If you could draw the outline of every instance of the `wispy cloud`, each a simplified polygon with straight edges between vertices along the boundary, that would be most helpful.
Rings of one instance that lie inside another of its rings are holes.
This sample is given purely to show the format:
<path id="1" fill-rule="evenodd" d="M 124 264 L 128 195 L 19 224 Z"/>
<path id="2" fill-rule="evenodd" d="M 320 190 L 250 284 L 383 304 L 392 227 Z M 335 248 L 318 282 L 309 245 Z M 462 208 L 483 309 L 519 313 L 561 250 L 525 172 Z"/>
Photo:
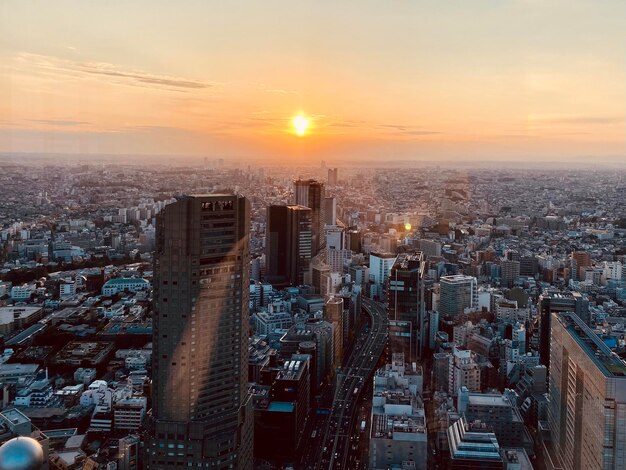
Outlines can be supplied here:
<path id="1" fill-rule="evenodd" d="M 110 63 L 102 62 L 79 62 L 48 55 L 37 54 L 22 52 L 17 55 L 17 61 L 27 63 L 44 70 L 69 74 L 85 78 L 91 76 L 113 79 L 117 84 L 135 85 L 153 87 L 179 91 L 207 89 L 213 85 L 209 82 L 147 72 L 146 71 L 125 69 Z"/>
<path id="2" fill-rule="evenodd" d="M 83 121 L 70 120 L 56 119 L 26 119 L 26 121 L 31 122 L 49 125 L 56 126 L 65 126 L 63 127 L 77 126 L 90 124 L 89 122 Z"/>
<path id="3" fill-rule="evenodd" d="M 530 116 L 528 120 L 540 123 L 555 124 L 595 125 L 601 125 L 624 124 L 626 123 L 626 117 L 622 116 L 578 116 L 580 115 L 572 116 L 546 115 L 540 115 L 538 116 Z"/>

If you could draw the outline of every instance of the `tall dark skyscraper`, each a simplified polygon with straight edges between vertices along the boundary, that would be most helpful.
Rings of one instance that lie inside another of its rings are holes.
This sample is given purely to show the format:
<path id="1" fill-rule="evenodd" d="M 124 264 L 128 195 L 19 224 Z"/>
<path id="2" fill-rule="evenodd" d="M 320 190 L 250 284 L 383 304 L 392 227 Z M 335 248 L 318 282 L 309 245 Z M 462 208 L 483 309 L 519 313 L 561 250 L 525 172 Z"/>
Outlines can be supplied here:
<path id="1" fill-rule="evenodd" d="M 312 239 L 312 227 L 311 216 L 312 212 L 310 208 L 298 205 L 274 205 L 268 206 L 267 213 L 266 258 L 266 280 L 276 286 L 299 285 L 304 283 L 304 275 L 308 271 L 313 252 Z"/>
<path id="2" fill-rule="evenodd" d="M 253 414 L 248 389 L 248 362 L 249 254 L 249 203 L 244 197 L 229 194 L 187 196 L 168 206 L 158 215 L 154 274 L 153 403 L 150 430 L 151 436 L 146 449 L 147 469 L 170 469 L 177 468 L 252 469 Z"/>
<path id="3" fill-rule="evenodd" d="M 314 256 L 325 246 L 324 231 L 324 227 L 326 222 L 325 211 L 325 191 L 324 184 L 315 180 L 310 179 L 308 180 L 298 180 L 294 181 L 295 204 L 311 208 L 311 218 L 313 245 L 313 250 L 312 255 Z"/>
<path id="4" fill-rule="evenodd" d="M 423 349 L 427 344 L 428 333 L 426 325 L 426 320 L 424 296 L 424 278 L 425 264 L 422 252 L 416 252 L 412 254 L 399 254 L 389 273 L 388 284 L 388 314 L 390 321 L 390 340 L 392 352 L 402 352 L 412 362 L 422 355 Z"/>

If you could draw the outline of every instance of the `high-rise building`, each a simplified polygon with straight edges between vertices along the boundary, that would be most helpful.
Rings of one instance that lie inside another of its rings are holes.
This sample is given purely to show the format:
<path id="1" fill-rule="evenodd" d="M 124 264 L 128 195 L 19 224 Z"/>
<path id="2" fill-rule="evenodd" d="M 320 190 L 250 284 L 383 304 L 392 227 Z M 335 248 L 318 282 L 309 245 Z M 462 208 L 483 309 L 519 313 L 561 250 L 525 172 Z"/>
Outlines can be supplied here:
<path id="1" fill-rule="evenodd" d="M 324 225 L 335 225 L 337 221 L 337 199 L 334 197 L 325 197 L 324 200 Z"/>
<path id="2" fill-rule="evenodd" d="M 520 262 L 513 260 L 504 260 L 500 262 L 501 272 L 501 281 L 504 286 L 511 287 L 513 286 L 515 279 L 519 278 L 520 272 Z"/>
<path id="3" fill-rule="evenodd" d="M 472 310 L 477 308 L 478 302 L 477 280 L 475 277 L 462 275 L 441 276 L 440 283 L 440 299 L 439 312 L 444 317 L 455 317 L 464 313 L 466 309 Z"/>
<path id="4" fill-rule="evenodd" d="M 336 168 L 329 168 L 328 171 L 328 185 L 331 186 L 337 185 L 338 179 L 338 169 Z"/>
<path id="5" fill-rule="evenodd" d="M 613 351 L 575 314 L 553 312 L 551 324 L 550 368 L 548 418 L 553 447 L 562 468 L 576 470 L 591 469 L 614 470 L 626 468 L 626 373 L 626 362 Z"/>
<path id="6" fill-rule="evenodd" d="M 294 181 L 295 204 L 307 207 L 311 209 L 312 252 L 313 257 L 324 247 L 325 240 L 323 235 L 323 231 L 326 220 L 325 215 L 325 191 L 324 184 L 315 180 L 303 180 L 299 179 Z"/>
<path id="7" fill-rule="evenodd" d="M 390 320 L 405 322 L 409 324 L 410 337 L 394 336 L 390 331 L 390 341 L 392 352 L 403 352 L 411 362 L 417 360 L 417 356 L 421 357 L 424 347 L 428 346 L 427 316 L 425 312 L 424 295 L 424 285 L 423 281 L 426 264 L 422 252 L 416 252 L 412 254 L 399 254 L 390 271 L 388 282 L 388 316 Z M 403 332 L 396 331 L 399 335 Z"/>
<path id="8" fill-rule="evenodd" d="M 299 285 L 304 284 L 304 275 L 308 272 L 312 256 L 312 239 L 311 208 L 295 205 L 270 205 L 267 210 L 266 263 L 266 280 L 278 286 Z"/>
<path id="9" fill-rule="evenodd" d="M 588 299 L 578 292 L 563 292 L 553 289 L 547 289 L 540 295 L 538 304 L 540 317 L 539 332 L 539 351 L 541 363 L 549 369 L 550 365 L 550 339 L 552 312 L 569 312 L 574 313 L 585 322 L 589 324 L 590 316 Z"/>
<path id="10" fill-rule="evenodd" d="M 373 282 L 372 291 L 372 297 L 384 298 L 383 288 L 389 276 L 390 271 L 396 260 L 397 255 L 389 253 L 372 253 L 370 256 L 370 278 Z"/>
<path id="11" fill-rule="evenodd" d="M 324 316 L 325 320 L 333 325 L 334 357 L 333 363 L 335 367 L 341 367 L 343 359 L 344 339 L 347 341 L 347 332 L 344 331 L 344 302 L 342 298 L 331 295 L 325 299 L 324 308 Z"/>
<path id="12" fill-rule="evenodd" d="M 243 197 L 231 194 L 213 194 L 183 197 L 166 207 L 158 216 L 154 273 L 153 392 L 150 437 L 146 447 L 146 469 L 171 469 L 183 467 L 225 469 L 229 468 L 252 469 L 253 416 L 248 386 L 249 232 L 250 209 L 248 201 Z"/>
<path id="13" fill-rule="evenodd" d="M 591 266 L 591 257 L 590 253 L 583 251 L 572 251 L 571 266 L 571 275 L 572 279 L 577 280 L 584 279 L 584 268 Z"/>

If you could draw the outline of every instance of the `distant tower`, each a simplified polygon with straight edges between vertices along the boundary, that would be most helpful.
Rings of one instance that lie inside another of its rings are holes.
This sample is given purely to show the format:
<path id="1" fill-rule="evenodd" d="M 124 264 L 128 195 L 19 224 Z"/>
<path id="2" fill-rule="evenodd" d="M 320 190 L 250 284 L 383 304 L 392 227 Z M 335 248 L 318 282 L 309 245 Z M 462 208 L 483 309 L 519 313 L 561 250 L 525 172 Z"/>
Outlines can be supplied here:
<path id="1" fill-rule="evenodd" d="M 151 437 L 146 447 L 146 469 L 210 468 L 217 469 L 252 469 L 253 412 L 248 387 L 249 246 L 249 201 L 232 193 L 184 197 L 166 207 L 158 214 L 154 273 L 153 392 L 152 418 L 149 426 Z"/>
<path id="2" fill-rule="evenodd" d="M 325 191 L 324 184 L 315 180 L 299 180 L 294 181 L 295 204 L 308 207 L 312 210 L 311 218 L 313 237 L 313 251 L 312 255 L 315 256 L 325 245 L 325 241 L 323 236 L 326 219 L 325 216 Z"/>
<path id="3" fill-rule="evenodd" d="M 338 179 L 338 169 L 336 168 L 329 168 L 328 171 L 328 184 L 329 186 L 333 186 L 337 185 Z"/>

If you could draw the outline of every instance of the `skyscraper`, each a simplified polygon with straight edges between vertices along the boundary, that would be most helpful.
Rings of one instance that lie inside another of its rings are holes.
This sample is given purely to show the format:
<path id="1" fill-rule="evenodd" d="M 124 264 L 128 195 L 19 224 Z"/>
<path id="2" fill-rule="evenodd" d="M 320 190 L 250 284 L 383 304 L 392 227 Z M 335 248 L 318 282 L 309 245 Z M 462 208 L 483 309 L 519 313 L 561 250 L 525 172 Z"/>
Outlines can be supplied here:
<path id="1" fill-rule="evenodd" d="M 575 280 L 584 280 L 584 268 L 591 266 L 591 256 L 589 252 L 583 251 L 573 251 L 571 259 L 571 278 Z"/>
<path id="2" fill-rule="evenodd" d="M 554 289 L 547 289 L 540 295 L 538 304 L 540 319 L 539 329 L 540 341 L 539 350 L 541 363 L 549 369 L 550 365 L 550 341 L 552 312 L 568 312 L 575 313 L 582 320 L 588 324 L 590 320 L 589 303 L 588 299 L 578 292 L 561 291 Z"/>
<path id="3" fill-rule="evenodd" d="M 336 168 L 329 168 L 328 171 L 328 184 L 329 186 L 333 186 L 337 185 L 338 177 L 338 169 Z"/>
<path id="4" fill-rule="evenodd" d="M 183 197 L 166 207 L 158 216 L 154 274 L 153 405 L 146 459 L 148 469 L 170 469 L 183 467 L 224 469 L 229 468 L 252 469 L 252 453 L 253 414 L 248 389 L 248 362 L 249 230 L 249 203 L 245 198 L 231 194 L 214 194 Z"/>
<path id="5" fill-rule="evenodd" d="M 307 207 L 296 205 L 283 206 L 272 205 L 267 208 L 266 264 L 266 280 L 277 286 L 300 285 L 304 283 L 304 275 L 308 272 L 312 256 L 312 243 L 311 210 Z"/>
<path id="6" fill-rule="evenodd" d="M 425 269 L 425 264 L 422 252 L 418 252 L 411 254 L 399 254 L 389 273 L 388 286 L 388 316 L 392 327 L 407 326 L 406 333 L 394 327 L 390 335 L 390 342 L 393 353 L 404 353 L 411 363 L 422 355 L 423 348 L 427 343 L 427 334 L 424 298 L 424 285 L 423 280 Z M 407 333 L 411 334 L 408 338 L 403 335 Z M 404 324 L 399 326 L 398 321 Z"/>
<path id="7" fill-rule="evenodd" d="M 325 245 L 324 233 L 325 217 L 325 193 L 324 184 L 315 180 L 299 180 L 294 181 L 295 204 L 307 207 L 311 209 L 311 225 L 312 229 L 313 249 L 312 256 L 315 256 Z"/>
<path id="8" fill-rule="evenodd" d="M 626 468 L 626 434 L 624 424 L 626 420 L 626 363 L 574 313 L 553 313 L 551 323 L 550 368 L 548 418 L 552 440 L 561 468 L 576 470 L 591 469 L 614 470 Z"/>

